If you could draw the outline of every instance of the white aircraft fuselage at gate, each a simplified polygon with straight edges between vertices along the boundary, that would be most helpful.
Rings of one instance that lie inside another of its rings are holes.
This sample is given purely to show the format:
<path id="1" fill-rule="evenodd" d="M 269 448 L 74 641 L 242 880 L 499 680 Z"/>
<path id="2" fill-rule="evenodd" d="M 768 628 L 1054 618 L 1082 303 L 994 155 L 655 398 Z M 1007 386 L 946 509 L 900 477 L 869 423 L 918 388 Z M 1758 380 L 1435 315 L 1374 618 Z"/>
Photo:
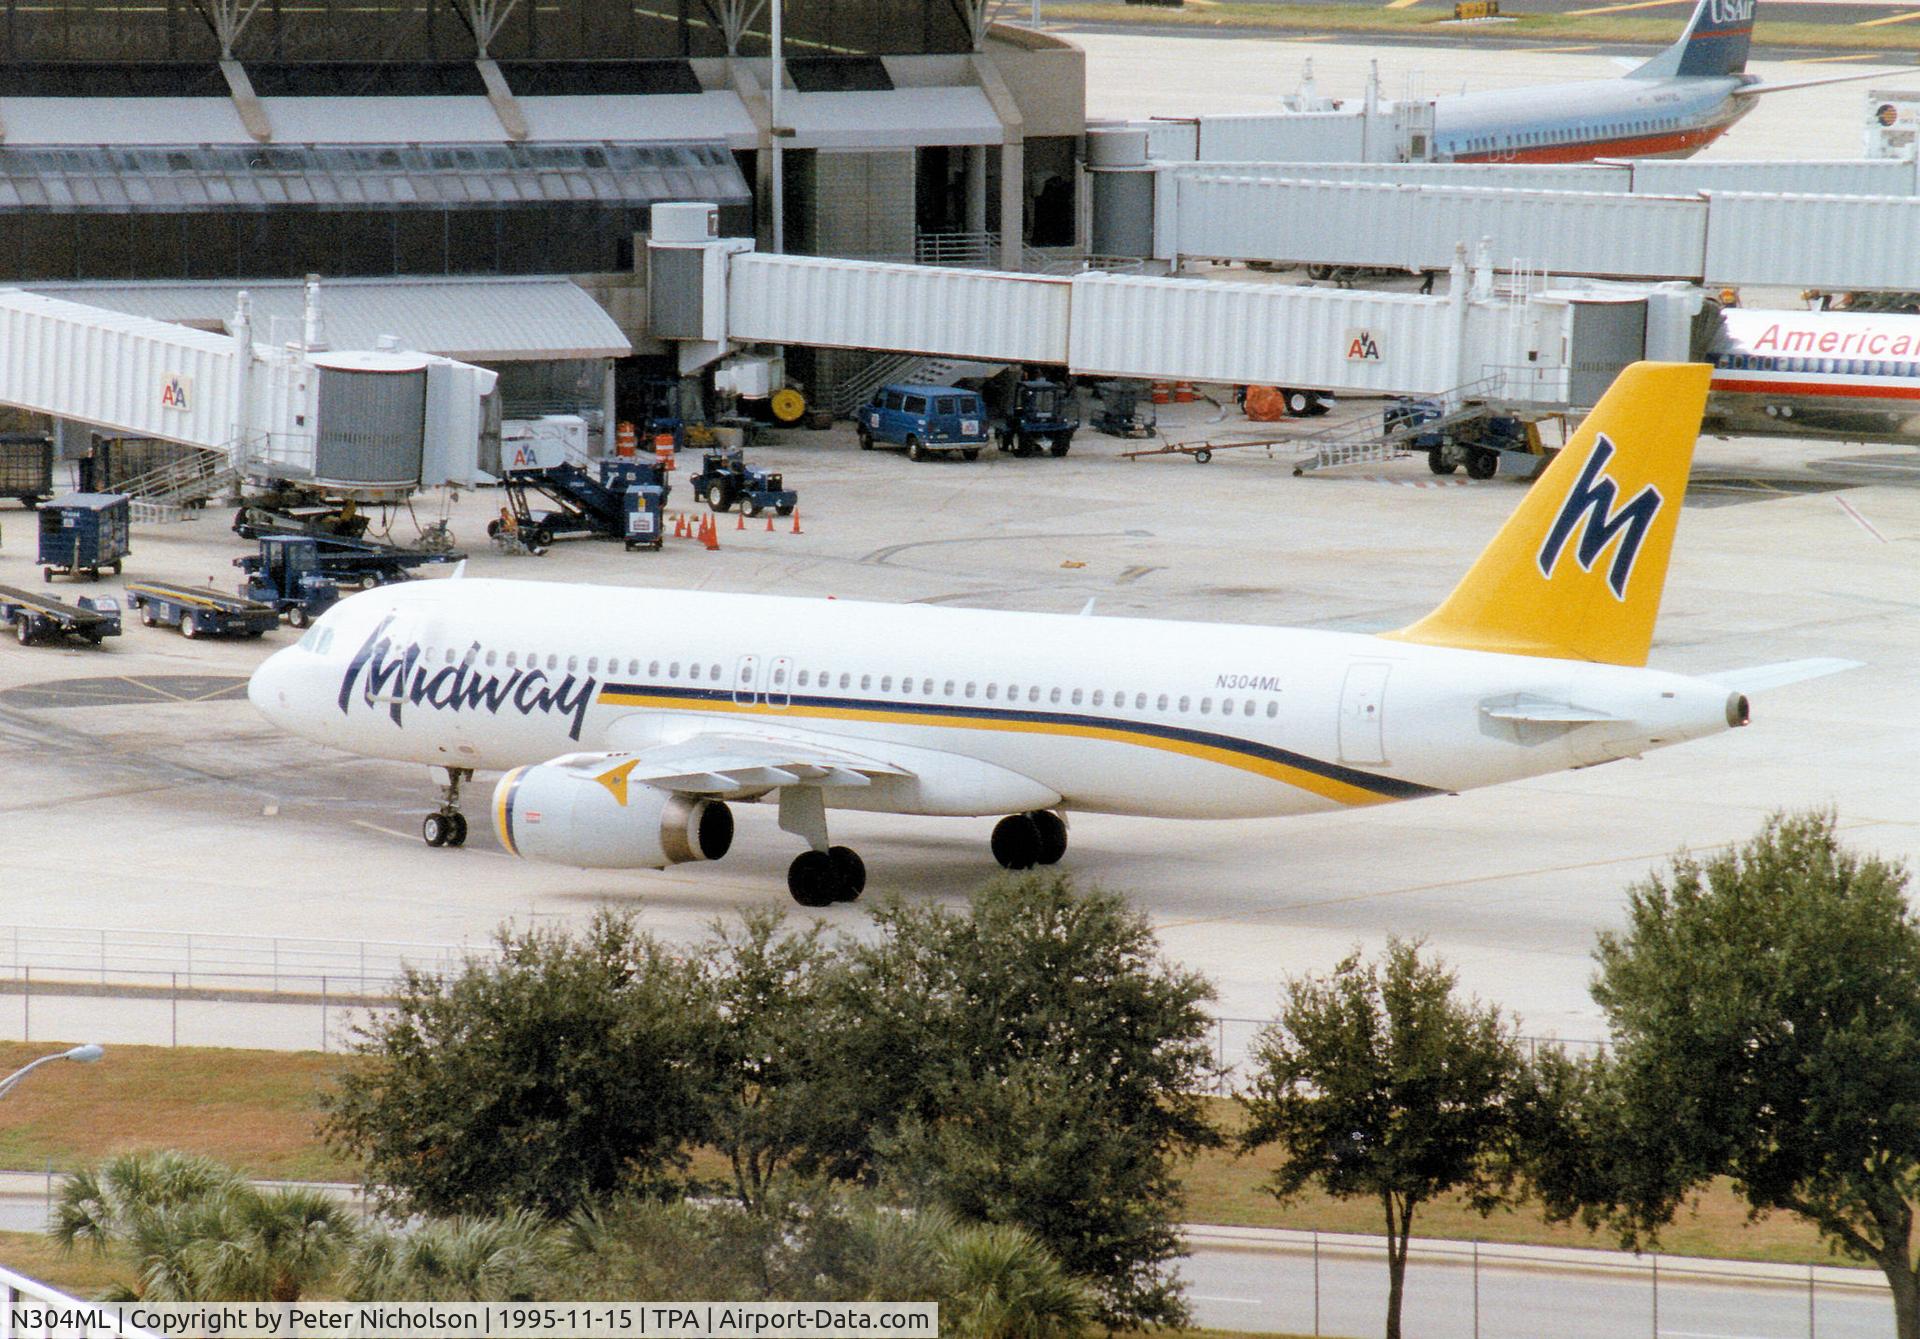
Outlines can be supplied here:
<path id="1" fill-rule="evenodd" d="M 1382 635 L 463 578 L 378 589 L 345 600 L 254 674 L 249 697 L 268 717 L 295 734 L 349 752 L 446 768 L 455 786 L 423 830 L 432 845 L 464 839 L 456 783 L 474 770 L 504 770 L 490 809 L 503 846 L 520 856 L 588 867 L 653 867 L 725 854 L 733 834 L 727 802 L 775 799 L 782 827 L 808 843 L 788 876 L 794 897 L 811 906 L 857 896 L 866 875 L 857 855 L 828 841 L 826 815 L 833 808 L 919 815 L 1006 815 L 993 834 L 994 855 L 1015 869 L 1061 858 L 1071 811 L 1192 819 L 1288 815 L 1432 796 L 1635 755 L 1746 723 L 1747 703 L 1733 684 L 1643 669 L 1707 385 L 1706 366 L 1643 364 L 1627 369 L 1445 604 L 1413 627 Z"/>

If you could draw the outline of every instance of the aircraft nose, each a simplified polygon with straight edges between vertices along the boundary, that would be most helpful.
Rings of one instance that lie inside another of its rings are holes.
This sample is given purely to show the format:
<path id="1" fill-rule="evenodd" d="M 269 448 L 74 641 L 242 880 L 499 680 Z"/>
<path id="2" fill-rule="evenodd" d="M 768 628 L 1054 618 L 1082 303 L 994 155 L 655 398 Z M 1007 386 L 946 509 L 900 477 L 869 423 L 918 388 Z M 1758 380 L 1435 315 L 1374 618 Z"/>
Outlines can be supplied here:
<path id="1" fill-rule="evenodd" d="M 247 694 L 252 705 L 270 720 L 279 721 L 289 706 L 288 692 L 289 660 L 293 649 L 287 648 L 276 652 L 260 664 L 249 678 Z"/>

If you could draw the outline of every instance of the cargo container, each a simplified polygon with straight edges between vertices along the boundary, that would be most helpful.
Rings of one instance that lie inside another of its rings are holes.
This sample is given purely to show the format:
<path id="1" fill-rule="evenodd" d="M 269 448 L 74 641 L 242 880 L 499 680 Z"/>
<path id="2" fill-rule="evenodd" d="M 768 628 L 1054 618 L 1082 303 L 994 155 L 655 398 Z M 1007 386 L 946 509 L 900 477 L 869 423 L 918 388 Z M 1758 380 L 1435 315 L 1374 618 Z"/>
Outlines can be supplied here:
<path id="1" fill-rule="evenodd" d="M 11 497 L 31 508 L 51 495 L 54 448 L 51 436 L 30 433 L 0 433 L 0 497 Z"/>
<path id="2" fill-rule="evenodd" d="M 130 499 L 123 494 L 71 493 L 53 499 L 39 509 L 39 540 L 37 560 L 42 566 L 44 580 L 51 581 L 55 574 L 75 576 L 84 571 L 90 580 L 98 580 L 101 568 L 108 568 L 116 575 L 122 571 L 122 559 L 130 553 Z"/>

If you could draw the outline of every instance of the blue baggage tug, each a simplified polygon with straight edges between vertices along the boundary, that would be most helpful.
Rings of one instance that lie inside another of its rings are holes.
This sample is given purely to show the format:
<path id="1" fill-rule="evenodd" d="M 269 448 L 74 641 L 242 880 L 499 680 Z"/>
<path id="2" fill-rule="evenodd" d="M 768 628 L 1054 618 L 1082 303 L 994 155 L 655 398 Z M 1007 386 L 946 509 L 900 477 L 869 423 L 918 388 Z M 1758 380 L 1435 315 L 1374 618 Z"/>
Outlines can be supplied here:
<path id="1" fill-rule="evenodd" d="M 74 577 L 85 571 L 88 579 L 97 581 L 103 567 L 118 575 L 122 569 L 122 561 L 130 552 L 130 504 L 125 494 L 69 493 L 53 499 L 39 508 L 39 540 L 37 560 L 43 567 L 43 580 L 50 582 L 56 573 Z"/>

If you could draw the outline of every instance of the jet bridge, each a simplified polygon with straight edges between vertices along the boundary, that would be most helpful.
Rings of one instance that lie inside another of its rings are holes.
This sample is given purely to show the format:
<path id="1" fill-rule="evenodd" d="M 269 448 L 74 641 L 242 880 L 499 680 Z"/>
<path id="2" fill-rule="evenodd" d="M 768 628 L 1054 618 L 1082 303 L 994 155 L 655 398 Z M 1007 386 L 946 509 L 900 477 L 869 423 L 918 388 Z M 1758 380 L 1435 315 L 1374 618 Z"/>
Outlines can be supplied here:
<path id="1" fill-rule="evenodd" d="M 703 206 L 657 206 L 648 280 L 655 335 L 678 342 L 682 370 L 689 372 L 752 345 L 809 345 L 1064 367 L 1077 375 L 1311 387 L 1336 393 L 1439 396 L 1494 376 L 1504 404 L 1537 406 L 1543 414 L 1591 404 L 1620 366 L 1644 357 L 1686 359 L 1691 351 L 1702 294 L 1685 286 L 1496 292 L 1487 255 L 1471 271 L 1457 249 L 1444 296 L 1348 291 L 1262 283 L 1085 273 L 1070 278 L 755 253 L 749 240 L 714 239 L 702 228 L 680 228 L 660 213 Z"/>
<path id="2" fill-rule="evenodd" d="M 319 337 L 317 292 L 312 293 L 308 338 L 279 348 L 255 342 L 244 293 L 227 333 L 205 331 L 18 290 L 0 289 L 0 403 L 94 426 L 113 433 L 166 441 L 201 450 L 225 466 L 195 470 L 197 480 L 260 477 L 308 482 L 334 493 L 375 501 L 403 496 L 422 486 L 474 482 L 495 373 L 468 364 L 396 350 L 330 352 Z"/>
<path id="3" fill-rule="evenodd" d="M 1628 280 L 1901 291 L 1913 288 L 1911 244 L 1920 216 L 1913 165 L 1903 163 L 1688 163 L 1674 164 L 1586 164 L 1565 166 L 1169 163 L 1126 170 L 1127 206 L 1095 211 L 1094 248 L 1101 253 L 1139 255 L 1176 267 L 1187 258 L 1422 271 L 1445 269 L 1457 241 L 1490 239 L 1495 257 L 1548 273 Z"/>

